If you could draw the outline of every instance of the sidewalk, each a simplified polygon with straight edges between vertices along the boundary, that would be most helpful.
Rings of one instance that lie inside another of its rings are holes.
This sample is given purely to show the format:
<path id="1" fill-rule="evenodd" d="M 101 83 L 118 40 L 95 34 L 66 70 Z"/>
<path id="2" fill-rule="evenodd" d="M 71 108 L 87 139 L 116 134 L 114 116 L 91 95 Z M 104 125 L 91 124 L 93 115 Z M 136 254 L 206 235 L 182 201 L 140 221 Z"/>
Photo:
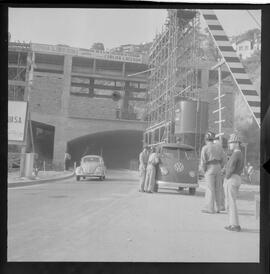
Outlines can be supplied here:
<path id="1" fill-rule="evenodd" d="M 66 179 L 71 177 L 75 175 L 74 174 L 72 170 L 68 171 L 39 171 L 38 176 L 32 179 L 24 177 L 20 177 L 19 175 L 19 171 L 11 172 L 8 173 L 8 187 L 14 187 L 31 185 L 43 183 L 51 181 Z"/>

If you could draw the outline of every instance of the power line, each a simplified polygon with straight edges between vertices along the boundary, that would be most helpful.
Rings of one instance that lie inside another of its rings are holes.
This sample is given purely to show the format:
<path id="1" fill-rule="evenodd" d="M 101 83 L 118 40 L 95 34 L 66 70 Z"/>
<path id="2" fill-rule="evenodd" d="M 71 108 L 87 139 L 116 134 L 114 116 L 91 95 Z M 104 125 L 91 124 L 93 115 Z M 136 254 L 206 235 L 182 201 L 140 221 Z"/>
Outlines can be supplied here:
<path id="1" fill-rule="evenodd" d="M 255 22 L 259 27 L 261 30 L 261 25 L 260 24 L 254 16 L 249 10 L 247 10 L 248 14 L 252 17 Z"/>

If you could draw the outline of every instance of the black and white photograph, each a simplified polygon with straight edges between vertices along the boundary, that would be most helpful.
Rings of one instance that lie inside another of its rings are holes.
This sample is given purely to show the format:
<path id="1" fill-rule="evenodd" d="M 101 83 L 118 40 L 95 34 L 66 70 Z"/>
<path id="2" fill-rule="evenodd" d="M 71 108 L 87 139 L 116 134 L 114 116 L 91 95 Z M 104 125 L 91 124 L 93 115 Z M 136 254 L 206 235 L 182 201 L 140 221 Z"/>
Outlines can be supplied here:
<path id="1" fill-rule="evenodd" d="M 8 148 L 7 203 L 7 262 L 93 262 L 260 263 L 260 195 L 261 81 L 261 9 L 239 9 L 202 8 L 193 4 L 193 8 L 157 8 L 129 7 L 122 8 L 8 7 Z"/>

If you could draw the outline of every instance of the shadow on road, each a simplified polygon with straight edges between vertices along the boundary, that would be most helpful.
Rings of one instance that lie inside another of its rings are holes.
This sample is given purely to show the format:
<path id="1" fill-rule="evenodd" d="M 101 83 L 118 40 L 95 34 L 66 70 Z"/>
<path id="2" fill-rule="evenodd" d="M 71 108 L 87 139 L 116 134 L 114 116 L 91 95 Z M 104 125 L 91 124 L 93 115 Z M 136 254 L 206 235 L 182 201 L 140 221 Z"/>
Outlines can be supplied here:
<path id="1" fill-rule="evenodd" d="M 241 191 L 241 189 L 240 189 L 238 197 L 239 200 L 254 201 L 255 194 L 259 194 L 259 192 L 255 191 Z"/>
<path id="2" fill-rule="evenodd" d="M 185 190 L 181 191 L 164 189 L 159 189 L 157 193 L 156 194 L 174 195 L 185 196 L 203 197 L 204 197 L 204 192 L 200 191 L 196 191 L 195 195 L 190 195 L 187 189 L 185 192 Z"/>
<path id="3" fill-rule="evenodd" d="M 242 228 L 241 232 L 248 233 L 254 233 L 258 234 L 259 233 L 259 229 L 254 229 Z"/>

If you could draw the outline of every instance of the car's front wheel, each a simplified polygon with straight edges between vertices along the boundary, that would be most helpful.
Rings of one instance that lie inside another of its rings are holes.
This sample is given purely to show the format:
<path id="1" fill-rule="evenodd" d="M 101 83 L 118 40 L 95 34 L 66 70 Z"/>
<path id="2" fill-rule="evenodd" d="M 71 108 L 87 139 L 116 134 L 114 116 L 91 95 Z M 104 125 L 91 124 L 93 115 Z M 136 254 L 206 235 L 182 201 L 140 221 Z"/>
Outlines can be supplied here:
<path id="1" fill-rule="evenodd" d="M 77 175 L 76 177 L 76 181 L 80 181 L 80 176 Z"/>

